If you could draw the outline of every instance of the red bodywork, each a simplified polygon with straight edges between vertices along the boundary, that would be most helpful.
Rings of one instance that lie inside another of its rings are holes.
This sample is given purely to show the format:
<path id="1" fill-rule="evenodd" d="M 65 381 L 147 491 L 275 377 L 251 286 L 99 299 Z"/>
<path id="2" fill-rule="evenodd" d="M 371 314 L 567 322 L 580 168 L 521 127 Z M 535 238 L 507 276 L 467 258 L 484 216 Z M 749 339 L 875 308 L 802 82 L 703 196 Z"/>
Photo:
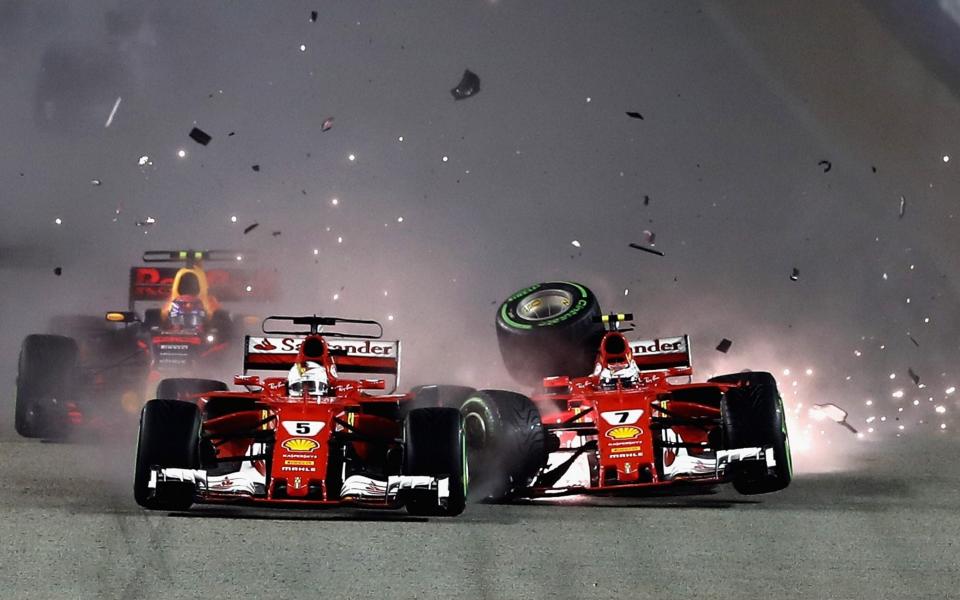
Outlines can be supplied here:
<path id="1" fill-rule="evenodd" d="M 609 332 L 603 337 L 594 374 L 584 377 L 548 377 L 543 380 L 543 390 L 532 396 L 552 444 L 549 462 L 522 495 L 535 496 L 614 492 L 683 483 L 715 484 L 725 480 L 714 466 L 721 435 L 720 398 L 729 385 L 717 383 L 671 383 L 671 379 L 692 376 L 687 337 L 629 343 L 619 332 Z M 632 360 L 636 365 L 635 378 L 603 382 L 601 372 L 630 366 Z M 675 472 L 679 457 L 696 468 L 688 472 Z M 586 460 L 586 471 L 581 467 L 579 476 L 570 475 L 577 460 Z"/>
<path id="2" fill-rule="evenodd" d="M 354 380 L 341 377 L 344 372 L 376 372 L 397 373 L 399 346 L 397 342 L 372 342 L 378 350 L 395 349 L 392 356 L 363 356 L 338 352 L 338 340 L 326 340 L 318 334 L 304 338 L 247 338 L 245 368 L 287 370 L 292 364 L 305 365 L 308 361 L 321 364 L 327 373 L 330 389 L 327 395 L 295 397 L 288 395 L 287 377 L 236 376 L 235 383 L 253 390 L 245 392 L 211 392 L 197 399 L 202 415 L 201 454 L 205 454 L 203 467 L 213 473 L 219 463 L 248 462 L 263 479 L 263 489 L 247 494 L 228 491 L 230 480 L 219 486 L 214 483 L 198 493 L 197 502 L 264 503 L 290 505 L 352 505 L 386 508 L 398 506 L 394 500 L 387 497 L 340 496 L 345 474 L 361 471 L 386 480 L 390 474 L 399 474 L 401 445 L 401 406 L 411 398 L 405 394 L 372 395 L 366 390 L 384 390 L 385 380 Z"/>

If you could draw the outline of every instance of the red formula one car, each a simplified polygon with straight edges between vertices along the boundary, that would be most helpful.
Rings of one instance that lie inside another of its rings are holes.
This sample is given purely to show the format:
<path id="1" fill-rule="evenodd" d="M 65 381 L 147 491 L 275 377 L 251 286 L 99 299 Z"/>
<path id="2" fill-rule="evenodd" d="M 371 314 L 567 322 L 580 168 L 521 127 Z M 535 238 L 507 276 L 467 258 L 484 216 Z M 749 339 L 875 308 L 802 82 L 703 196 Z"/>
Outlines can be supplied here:
<path id="1" fill-rule="evenodd" d="M 187 399 L 154 399 L 145 405 L 141 417 L 134 486 L 136 502 L 149 509 L 183 510 L 195 503 L 237 503 L 316 507 L 345 505 L 372 508 L 406 508 L 411 514 L 453 516 L 463 512 L 467 490 L 466 449 L 462 417 L 456 409 L 447 407 L 411 408 L 416 394 L 397 394 L 400 342 L 381 340 L 382 326 L 374 321 L 309 316 L 305 317 L 270 317 L 264 321 L 264 336 L 246 337 L 243 375 L 235 377 L 235 384 L 245 386 L 247 391 L 205 391 Z M 394 383 L 389 393 L 373 394 L 387 389 L 385 379 L 349 379 L 346 374 L 378 373 L 393 376 Z M 328 328 L 342 325 L 353 328 L 373 327 L 376 333 L 346 335 Z M 247 374 L 248 370 L 281 370 L 284 376 L 262 378 Z M 279 320 L 300 328 L 293 331 L 267 329 Z"/>
<path id="2" fill-rule="evenodd" d="M 633 315 L 602 315 L 595 296 L 582 285 L 564 282 L 536 284 L 513 295 L 499 307 L 497 322 L 500 349 L 508 369 L 515 378 L 536 385 L 531 396 L 497 390 L 474 391 L 463 388 L 436 388 L 436 403 L 458 405 L 465 419 L 473 488 L 488 498 L 542 497 L 572 494 L 617 493 L 636 489 L 694 484 L 706 486 L 729 482 L 742 494 L 757 494 L 782 490 L 791 481 L 792 467 L 783 406 L 774 378 L 767 372 L 746 372 L 715 377 L 704 383 L 692 383 L 690 344 L 687 335 L 630 342 L 619 327 Z"/>

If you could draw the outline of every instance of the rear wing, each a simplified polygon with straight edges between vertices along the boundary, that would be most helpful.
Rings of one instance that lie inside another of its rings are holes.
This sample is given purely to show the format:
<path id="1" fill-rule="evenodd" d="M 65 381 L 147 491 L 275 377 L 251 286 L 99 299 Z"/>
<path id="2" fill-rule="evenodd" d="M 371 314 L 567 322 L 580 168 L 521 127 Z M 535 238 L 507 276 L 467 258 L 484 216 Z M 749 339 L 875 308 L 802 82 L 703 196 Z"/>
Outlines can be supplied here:
<path id="1" fill-rule="evenodd" d="M 387 393 L 394 393 L 399 386 L 400 341 L 362 338 L 335 337 L 325 339 L 338 374 L 372 374 L 392 376 L 393 384 Z M 287 371 L 295 365 L 303 337 L 280 337 L 246 336 L 244 347 L 244 375 L 248 370 Z"/>
<path id="2" fill-rule="evenodd" d="M 658 371 L 662 370 L 671 371 L 670 376 L 692 375 L 692 368 L 690 344 L 688 335 L 674 337 L 656 338 L 651 340 L 631 341 L 630 345 L 634 360 L 641 371 Z"/>
<path id="3" fill-rule="evenodd" d="M 204 269 L 208 287 L 208 293 L 222 302 L 249 301 L 266 301 L 275 299 L 277 286 L 274 273 L 260 270 L 229 268 Z M 162 302 L 169 299 L 174 280 L 180 267 L 135 266 L 130 269 L 129 300 L 131 308 L 135 302 L 142 301 Z"/>

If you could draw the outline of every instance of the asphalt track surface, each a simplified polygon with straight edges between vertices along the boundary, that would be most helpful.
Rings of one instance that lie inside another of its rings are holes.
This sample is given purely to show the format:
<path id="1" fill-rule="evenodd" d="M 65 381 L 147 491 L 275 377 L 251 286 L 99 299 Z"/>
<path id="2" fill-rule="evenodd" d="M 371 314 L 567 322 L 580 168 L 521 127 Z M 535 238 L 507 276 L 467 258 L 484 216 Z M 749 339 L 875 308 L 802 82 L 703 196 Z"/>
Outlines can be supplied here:
<path id="1" fill-rule="evenodd" d="M 135 505 L 131 493 L 133 431 L 121 431 L 114 442 L 55 444 L 17 438 L 5 417 L 0 434 L 0 598 L 311 598 L 697 598 L 958 598 L 960 513 L 957 506 L 960 471 L 954 458 L 960 445 L 945 435 L 862 447 L 844 472 L 799 475 L 788 491 L 766 497 L 743 497 L 728 489 L 696 496 L 610 498 L 512 506 L 470 505 L 462 517 L 453 519 L 412 519 L 402 512 L 269 510 L 204 506 L 186 513 L 146 512 Z M 2 414 L 12 416 L 12 407 L 4 400 Z"/>

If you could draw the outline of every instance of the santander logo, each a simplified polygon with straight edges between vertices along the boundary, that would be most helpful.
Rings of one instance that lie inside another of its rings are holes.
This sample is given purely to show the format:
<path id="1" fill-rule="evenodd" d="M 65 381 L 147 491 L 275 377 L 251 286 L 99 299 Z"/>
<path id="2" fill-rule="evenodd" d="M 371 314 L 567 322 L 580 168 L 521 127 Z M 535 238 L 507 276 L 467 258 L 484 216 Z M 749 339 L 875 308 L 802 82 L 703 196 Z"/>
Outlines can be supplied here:
<path id="1" fill-rule="evenodd" d="M 264 351 L 275 350 L 277 347 L 270 342 L 269 339 L 264 338 L 262 342 L 258 343 L 253 346 L 254 349 Z"/>

